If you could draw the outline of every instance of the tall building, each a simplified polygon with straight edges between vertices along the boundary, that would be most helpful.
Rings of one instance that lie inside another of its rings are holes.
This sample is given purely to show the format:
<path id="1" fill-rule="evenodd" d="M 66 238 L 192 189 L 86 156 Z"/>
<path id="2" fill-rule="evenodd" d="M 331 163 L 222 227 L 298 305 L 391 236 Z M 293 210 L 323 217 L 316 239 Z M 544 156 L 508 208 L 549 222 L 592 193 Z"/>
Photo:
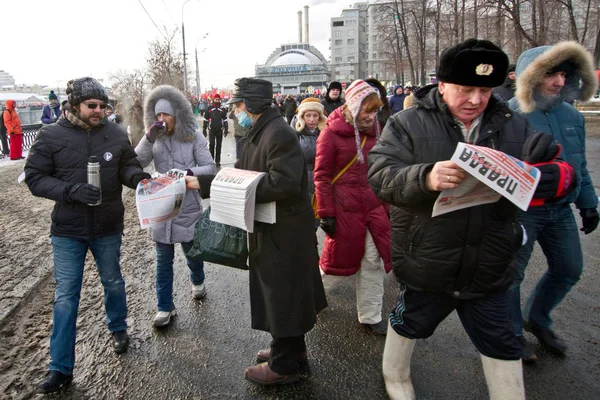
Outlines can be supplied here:
<path id="1" fill-rule="evenodd" d="M 273 83 L 273 89 L 274 93 L 298 94 L 311 88 L 316 89 L 325 85 L 329 80 L 330 74 L 327 61 L 317 48 L 309 44 L 309 21 L 308 6 L 304 7 L 305 26 L 304 39 L 302 32 L 302 11 L 298 11 L 298 30 L 299 38 L 298 43 L 283 44 L 274 50 L 263 65 L 257 65 L 255 71 L 256 77 L 268 80 Z"/>
<path id="2" fill-rule="evenodd" d="M 11 85 L 15 85 L 15 80 L 9 73 L 2 70 L 0 70 L 0 87 L 5 86 Z"/>
<path id="3" fill-rule="evenodd" d="M 341 16 L 332 18 L 331 21 L 331 80 L 349 83 L 356 79 L 365 79 L 367 76 L 367 36 L 368 2 L 355 3 L 351 8 L 342 10 Z"/>

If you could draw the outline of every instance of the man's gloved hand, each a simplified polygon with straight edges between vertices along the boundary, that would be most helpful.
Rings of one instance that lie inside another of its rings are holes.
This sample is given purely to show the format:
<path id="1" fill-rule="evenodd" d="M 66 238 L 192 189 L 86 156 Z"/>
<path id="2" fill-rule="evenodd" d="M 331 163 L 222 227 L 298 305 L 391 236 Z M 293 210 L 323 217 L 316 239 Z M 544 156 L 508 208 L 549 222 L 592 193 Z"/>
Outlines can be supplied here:
<path id="1" fill-rule="evenodd" d="M 146 138 L 150 143 L 154 143 L 157 137 L 163 132 L 165 128 L 164 123 L 160 121 L 156 121 L 150 126 L 149 130 L 146 134 Z"/>
<path id="2" fill-rule="evenodd" d="M 207 138 L 207 131 L 206 127 L 204 127 L 202 132 L 205 138 L 206 136 Z"/>
<path id="3" fill-rule="evenodd" d="M 534 164 L 533 166 L 539 169 L 541 174 L 540 180 L 533 197 L 535 199 L 542 199 L 546 200 L 559 198 L 565 196 L 577 187 L 577 178 L 574 170 L 567 162 L 552 162 L 548 163 Z M 541 205 L 546 203 L 542 201 L 541 203 L 533 203 L 530 205 Z"/>
<path id="4" fill-rule="evenodd" d="M 224 137 L 227 137 L 228 133 L 229 133 L 228 130 L 224 130 Z"/>
<path id="5" fill-rule="evenodd" d="M 335 235 L 336 231 L 336 218 L 334 217 L 324 217 L 324 218 L 320 220 L 320 226 L 323 231 L 330 237 L 334 237 L 332 236 Z"/>
<path id="6" fill-rule="evenodd" d="M 580 214 L 582 219 L 583 227 L 579 230 L 584 232 L 586 235 L 594 231 L 597 227 L 600 221 L 600 217 L 597 209 L 590 208 L 588 209 L 580 209 Z"/>
<path id="7" fill-rule="evenodd" d="M 559 154 L 561 150 L 561 146 L 555 142 L 554 137 L 550 134 L 542 132 L 536 132 L 527 137 L 523 146 L 521 159 L 530 164 L 535 164 L 545 162 L 549 162 L 555 159 Z"/>
<path id="8" fill-rule="evenodd" d="M 132 176 L 131 181 L 133 188 L 137 188 L 137 187 L 139 183 L 140 182 L 145 179 L 151 179 L 151 175 L 150 174 L 146 172 L 141 172 L 143 173 L 138 173 Z"/>
<path id="9" fill-rule="evenodd" d="M 72 202 L 79 202 L 85 204 L 94 204 L 98 202 L 101 198 L 101 190 L 95 186 L 85 183 L 79 183 L 72 185 L 68 192 L 67 199 Z"/>

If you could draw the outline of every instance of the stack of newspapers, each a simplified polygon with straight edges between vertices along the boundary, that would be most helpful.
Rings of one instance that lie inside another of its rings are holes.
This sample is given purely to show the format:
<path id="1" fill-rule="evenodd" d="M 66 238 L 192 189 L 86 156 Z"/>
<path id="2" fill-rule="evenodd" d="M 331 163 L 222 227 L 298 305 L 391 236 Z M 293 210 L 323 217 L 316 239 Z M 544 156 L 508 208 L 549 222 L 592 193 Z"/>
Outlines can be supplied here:
<path id="1" fill-rule="evenodd" d="M 251 171 L 232 168 L 224 168 L 217 174 L 212 183 L 210 192 L 211 204 L 210 220 L 243 229 L 249 232 L 254 232 L 254 220 L 272 224 L 276 222 L 276 202 L 256 204 L 256 187 L 265 174 L 261 172 Z"/>

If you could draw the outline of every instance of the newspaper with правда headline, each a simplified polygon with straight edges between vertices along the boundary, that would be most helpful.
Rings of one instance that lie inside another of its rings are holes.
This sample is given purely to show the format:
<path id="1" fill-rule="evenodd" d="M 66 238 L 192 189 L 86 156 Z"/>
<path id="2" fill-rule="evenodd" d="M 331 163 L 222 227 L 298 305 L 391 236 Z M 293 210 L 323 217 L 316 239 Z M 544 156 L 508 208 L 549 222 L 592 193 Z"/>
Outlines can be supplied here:
<path id="1" fill-rule="evenodd" d="M 136 203 L 140 224 L 142 229 L 151 228 L 153 225 L 165 222 L 176 218 L 180 213 L 186 192 L 186 186 L 185 179 L 186 171 L 173 169 L 164 174 L 151 179 L 142 180 L 138 185 L 136 189 Z"/>
<path id="2" fill-rule="evenodd" d="M 266 173 L 233 168 L 222 168 L 212 182 L 210 191 L 211 207 L 210 220 L 243 229 L 252 233 L 254 229 L 254 220 L 271 224 L 276 222 L 276 203 L 274 202 L 256 204 L 256 188 L 261 179 L 265 176 Z"/>
<path id="3" fill-rule="evenodd" d="M 455 163 L 466 172 L 467 176 L 465 180 L 459 184 L 457 188 L 443 190 L 438 197 L 433 208 L 432 217 L 458 210 L 478 205 L 496 202 L 502 197 L 506 198 L 522 210 L 526 211 L 537 187 L 541 174 L 538 169 L 500 151 L 485 147 L 477 146 L 464 143 L 459 143 L 451 159 Z"/>

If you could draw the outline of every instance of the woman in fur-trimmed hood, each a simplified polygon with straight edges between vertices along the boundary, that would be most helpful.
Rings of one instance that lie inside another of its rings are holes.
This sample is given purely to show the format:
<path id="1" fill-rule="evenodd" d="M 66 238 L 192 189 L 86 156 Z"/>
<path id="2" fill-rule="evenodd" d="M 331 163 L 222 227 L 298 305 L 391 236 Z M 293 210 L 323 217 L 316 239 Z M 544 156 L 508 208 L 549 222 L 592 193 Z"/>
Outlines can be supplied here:
<path id="1" fill-rule="evenodd" d="M 144 109 L 144 119 L 147 132 L 135 149 L 143 169 L 153 161 L 157 171 L 162 174 L 172 169 L 183 170 L 188 176 L 213 175 L 216 171 L 215 164 L 210 154 L 206 139 L 198 132 L 191 105 L 181 92 L 174 87 L 163 85 L 155 88 L 146 99 Z M 154 326 L 159 327 L 168 325 L 175 312 L 172 293 L 173 285 L 173 272 L 174 244 L 181 243 L 184 252 L 188 251 L 193 242 L 195 225 L 202 213 L 202 206 L 199 191 L 186 191 L 180 214 L 176 219 L 154 226 L 151 230 L 152 239 L 156 242 L 157 262 L 157 280 L 158 312 L 154 319 Z M 205 296 L 203 263 L 188 259 L 187 264 L 191 271 L 192 291 L 194 298 L 201 298 Z"/>

